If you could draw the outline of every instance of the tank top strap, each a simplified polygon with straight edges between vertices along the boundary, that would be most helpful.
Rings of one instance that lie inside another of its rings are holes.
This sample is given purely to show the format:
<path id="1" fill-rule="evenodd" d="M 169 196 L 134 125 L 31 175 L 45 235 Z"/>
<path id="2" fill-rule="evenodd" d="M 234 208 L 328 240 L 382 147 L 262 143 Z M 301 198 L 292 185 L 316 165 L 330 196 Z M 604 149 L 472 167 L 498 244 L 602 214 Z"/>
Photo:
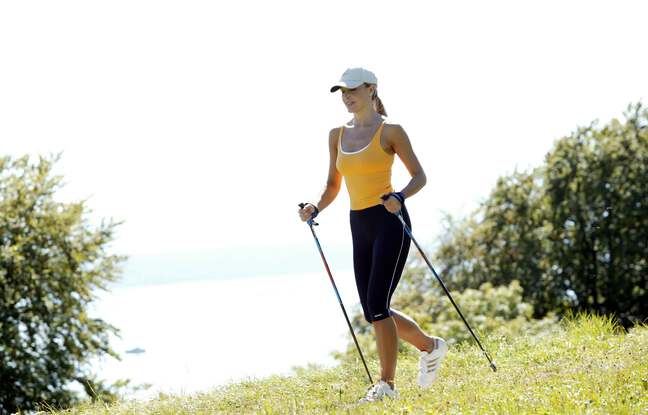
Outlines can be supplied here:
<path id="1" fill-rule="evenodd" d="M 368 145 L 368 147 L 373 146 L 378 146 L 380 149 L 380 140 L 381 134 L 384 124 L 384 119 L 380 124 L 370 141 Z"/>
<path id="2" fill-rule="evenodd" d="M 385 123 L 385 120 L 382 120 L 380 125 L 376 132 L 375 136 L 372 140 L 378 137 L 378 143 L 380 143 L 380 139 L 382 130 Z"/>

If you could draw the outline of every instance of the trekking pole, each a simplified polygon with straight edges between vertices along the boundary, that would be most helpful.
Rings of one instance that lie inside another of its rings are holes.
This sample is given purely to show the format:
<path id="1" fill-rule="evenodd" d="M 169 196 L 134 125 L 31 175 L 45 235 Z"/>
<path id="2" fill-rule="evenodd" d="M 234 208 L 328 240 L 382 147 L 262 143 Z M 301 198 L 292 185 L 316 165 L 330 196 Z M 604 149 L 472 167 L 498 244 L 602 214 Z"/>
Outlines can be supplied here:
<path id="1" fill-rule="evenodd" d="M 394 214 L 400 219 L 405 230 L 418 249 L 427 264 L 443 288 L 446 294 L 452 303 L 471 334 L 488 360 L 490 364 L 491 369 L 495 372 L 497 369 L 495 362 L 493 362 L 475 334 L 461 312 L 444 283 L 438 275 L 424 253 L 422 249 L 411 234 L 411 232 L 403 218 L 401 210 L 400 210 Z M 386 200 L 391 196 L 389 194 L 381 196 L 382 201 Z"/>
<path id="2" fill-rule="evenodd" d="M 357 340 L 340 296 L 335 283 L 331 274 L 329 267 L 325 258 L 318 239 L 315 233 L 313 226 L 319 224 L 315 222 L 312 217 L 308 219 L 307 223 L 309 226 L 312 233 L 328 274 L 331 282 L 347 323 L 360 356 L 369 379 L 370 384 L 374 384 L 366 363 Z M 299 207 L 303 209 L 306 203 L 299 203 Z"/>

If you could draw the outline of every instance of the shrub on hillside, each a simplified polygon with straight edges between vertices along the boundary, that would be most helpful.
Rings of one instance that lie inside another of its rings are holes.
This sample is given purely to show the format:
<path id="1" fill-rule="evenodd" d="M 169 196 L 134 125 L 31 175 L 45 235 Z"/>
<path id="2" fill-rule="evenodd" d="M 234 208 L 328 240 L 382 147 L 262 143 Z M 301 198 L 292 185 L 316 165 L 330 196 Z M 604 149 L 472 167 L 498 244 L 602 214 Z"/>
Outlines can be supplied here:
<path id="1" fill-rule="evenodd" d="M 516 279 L 509 284 L 505 286 L 494 286 L 489 282 L 484 283 L 477 289 L 468 289 L 460 291 L 451 290 L 450 294 L 475 333 L 483 344 L 490 337 L 507 337 L 523 334 L 535 334 L 558 320 L 552 312 L 540 320 L 533 319 L 533 306 L 523 301 L 523 289 Z M 391 308 L 402 312 L 413 318 L 427 334 L 445 338 L 450 345 L 466 341 L 474 342 L 470 333 L 446 294 L 437 282 L 437 287 L 430 287 L 424 296 L 412 282 L 416 272 L 416 267 L 409 267 L 403 275 L 402 280 L 392 299 Z M 372 327 L 364 319 L 362 312 L 353 315 L 353 325 L 363 352 L 369 356 L 377 356 L 374 332 Z M 331 353 L 335 358 L 341 361 L 357 358 L 357 350 L 349 333 L 349 344 L 345 351 Z M 404 342 L 399 341 L 399 353 L 407 354 L 418 353 L 418 350 Z"/>

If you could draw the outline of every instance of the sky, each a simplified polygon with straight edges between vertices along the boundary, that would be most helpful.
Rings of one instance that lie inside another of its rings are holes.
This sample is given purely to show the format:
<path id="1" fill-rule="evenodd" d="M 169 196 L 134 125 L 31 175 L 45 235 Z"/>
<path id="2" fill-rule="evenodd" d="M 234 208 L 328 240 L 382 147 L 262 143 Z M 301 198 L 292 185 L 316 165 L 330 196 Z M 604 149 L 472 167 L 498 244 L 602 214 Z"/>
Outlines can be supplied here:
<path id="1" fill-rule="evenodd" d="M 296 262 L 322 267 L 311 233 L 297 215 L 298 202 L 318 202 L 326 181 L 328 165 L 328 131 L 351 119 L 339 95 L 328 92 L 347 67 L 362 66 L 377 74 L 379 94 L 389 115 L 386 121 L 402 125 L 427 176 L 427 185 L 407 200 L 414 238 L 426 247 L 441 235 L 443 212 L 464 217 L 487 197 L 498 177 L 539 165 L 556 140 L 593 121 L 620 118 L 628 104 L 648 98 L 645 16 L 648 3 L 639 1 L 497 1 L 411 2 L 365 1 L 242 1 L 232 2 L 130 0 L 105 2 L 79 1 L 0 2 L 0 154 L 12 156 L 63 153 L 54 171 L 64 176 L 64 185 L 55 195 L 62 203 L 87 199 L 88 219 L 97 225 L 103 218 L 125 222 L 118 227 L 110 250 L 148 264 L 163 258 L 219 257 L 213 272 L 244 266 L 252 273 L 290 271 Z M 324 249 L 346 268 L 351 262 L 348 194 L 344 185 L 334 202 L 320 213 L 317 231 Z M 398 156 L 394 162 L 392 184 L 398 192 L 411 180 Z M 192 259 L 193 273 L 208 265 Z"/>

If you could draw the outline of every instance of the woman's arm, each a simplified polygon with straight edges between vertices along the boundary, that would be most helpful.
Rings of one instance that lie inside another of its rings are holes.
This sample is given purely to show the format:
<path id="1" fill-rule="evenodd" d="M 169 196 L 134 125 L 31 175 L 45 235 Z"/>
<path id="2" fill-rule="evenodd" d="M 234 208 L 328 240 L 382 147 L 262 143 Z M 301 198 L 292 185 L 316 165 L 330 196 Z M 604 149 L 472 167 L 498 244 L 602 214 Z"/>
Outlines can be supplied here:
<path id="1" fill-rule="evenodd" d="M 330 158 L 329 165 L 328 175 L 325 188 L 321 195 L 319 202 L 316 204 L 320 212 L 333 202 L 340 190 L 342 179 L 342 175 L 337 169 L 336 165 L 337 155 L 337 139 L 339 128 L 330 129 L 328 142 Z"/>
<path id="2" fill-rule="evenodd" d="M 401 125 L 397 124 L 392 124 L 388 130 L 387 139 L 392 148 L 402 161 L 412 178 L 405 188 L 404 187 L 401 191 L 407 199 L 419 191 L 426 183 L 427 179 L 424 171 L 413 150 L 409 139 L 405 131 Z"/>

